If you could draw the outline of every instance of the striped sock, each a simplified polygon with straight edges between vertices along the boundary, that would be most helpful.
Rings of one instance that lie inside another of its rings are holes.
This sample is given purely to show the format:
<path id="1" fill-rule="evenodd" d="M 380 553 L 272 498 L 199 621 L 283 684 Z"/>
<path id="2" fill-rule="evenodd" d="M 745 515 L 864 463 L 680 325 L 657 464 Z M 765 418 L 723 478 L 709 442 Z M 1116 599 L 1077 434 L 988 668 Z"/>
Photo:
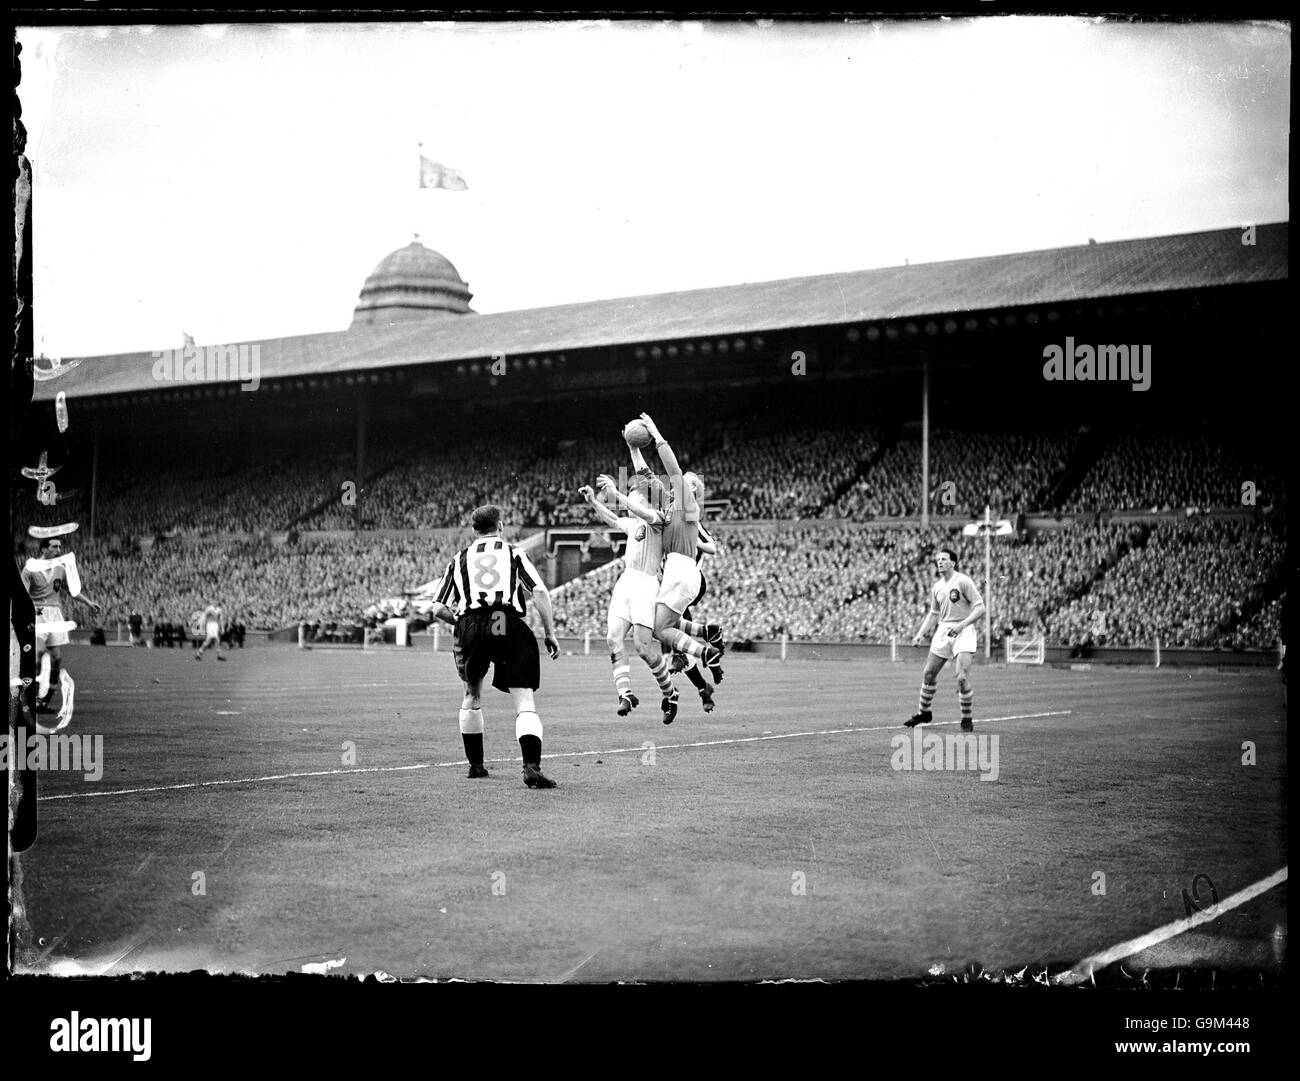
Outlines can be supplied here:
<path id="1" fill-rule="evenodd" d="M 621 696 L 630 693 L 631 688 L 630 684 L 629 667 L 623 650 L 611 652 L 611 662 L 613 666 L 613 676 L 617 692 Z"/>
<path id="2" fill-rule="evenodd" d="M 672 692 L 673 688 L 672 678 L 669 669 L 669 664 L 666 657 L 662 655 L 656 661 L 652 662 L 648 660 L 646 662 L 662 693 L 666 696 Z"/>
<path id="3" fill-rule="evenodd" d="M 704 637 L 707 632 L 707 623 L 683 618 L 679 624 L 679 628 L 687 634 L 699 637 Z"/>
<path id="4" fill-rule="evenodd" d="M 703 657 L 706 650 L 706 645 L 677 628 L 668 628 L 663 633 L 663 640 L 673 649 L 693 657 Z"/>
<path id="5" fill-rule="evenodd" d="M 959 689 L 958 694 L 962 721 L 968 721 L 972 720 L 973 699 L 973 690 L 962 691 Z"/>
<path id="6" fill-rule="evenodd" d="M 926 713 L 931 711 L 931 706 L 937 690 L 937 684 L 927 684 L 923 682 L 919 699 L 919 708 L 917 712 Z"/>

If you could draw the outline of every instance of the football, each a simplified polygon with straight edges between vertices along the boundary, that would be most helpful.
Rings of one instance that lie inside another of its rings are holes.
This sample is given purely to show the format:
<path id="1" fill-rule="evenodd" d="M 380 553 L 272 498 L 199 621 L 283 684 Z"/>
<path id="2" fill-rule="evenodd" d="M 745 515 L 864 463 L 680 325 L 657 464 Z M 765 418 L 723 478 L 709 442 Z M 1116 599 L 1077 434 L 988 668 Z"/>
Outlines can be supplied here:
<path id="1" fill-rule="evenodd" d="M 652 440 L 651 434 L 645 422 L 639 419 L 634 419 L 623 428 L 623 436 L 630 446 L 640 448 L 648 446 Z"/>

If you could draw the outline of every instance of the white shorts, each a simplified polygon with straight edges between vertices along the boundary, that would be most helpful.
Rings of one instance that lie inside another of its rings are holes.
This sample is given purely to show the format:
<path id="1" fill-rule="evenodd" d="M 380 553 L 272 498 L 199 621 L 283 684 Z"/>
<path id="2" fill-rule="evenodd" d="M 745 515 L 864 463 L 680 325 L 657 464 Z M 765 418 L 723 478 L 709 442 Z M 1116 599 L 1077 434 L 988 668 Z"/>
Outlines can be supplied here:
<path id="1" fill-rule="evenodd" d="M 615 585 L 609 607 L 609 621 L 623 620 L 630 624 L 653 628 L 656 598 L 659 588 L 659 582 L 654 576 L 646 572 L 630 568 L 624 570 Z"/>
<path id="2" fill-rule="evenodd" d="M 692 558 L 680 553 L 669 553 L 665 559 L 662 582 L 658 591 L 657 602 L 665 604 L 676 613 L 680 615 L 694 602 L 700 591 L 702 583 L 701 574 L 698 563 Z"/>
<path id="3" fill-rule="evenodd" d="M 968 625 L 957 634 L 955 638 L 949 636 L 949 631 L 956 627 L 960 621 L 953 620 L 940 623 L 933 635 L 930 648 L 931 652 L 945 659 L 951 659 L 960 653 L 975 653 L 978 645 L 977 635 L 974 625 Z"/>
<path id="4" fill-rule="evenodd" d="M 206 634 L 208 638 L 219 638 L 220 634 L 220 627 L 218 622 L 214 621 L 208 621 L 206 625 Z"/>
<path id="5" fill-rule="evenodd" d="M 36 609 L 35 637 L 37 649 L 67 645 L 70 641 L 68 630 L 76 626 L 75 622 L 65 620 L 61 608 L 54 606 L 44 606 Z"/>

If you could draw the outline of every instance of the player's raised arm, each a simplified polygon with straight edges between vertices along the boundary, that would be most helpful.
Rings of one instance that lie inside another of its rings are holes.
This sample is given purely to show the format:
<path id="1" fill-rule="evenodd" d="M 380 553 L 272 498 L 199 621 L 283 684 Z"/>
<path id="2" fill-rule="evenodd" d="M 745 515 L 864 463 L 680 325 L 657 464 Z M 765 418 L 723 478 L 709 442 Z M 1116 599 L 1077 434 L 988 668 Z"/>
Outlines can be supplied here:
<path id="1" fill-rule="evenodd" d="M 642 412 L 641 417 L 650 432 L 660 459 L 667 472 L 674 496 L 678 497 L 679 504 L 683 511 L 692 516 L 698 509 L 695 492 L 684 480 L 682 470 L 671 447 L 648 414 Z"/>
<path id="2" fill-rule="evenodd" d="M 601 474 L 598 478 L 598 483 L 602 490 L 611 494 L 621 506 L 629 513 L 652 525 L 661 525 L 665 519 L 662 513 L 647 505 L 632 501 L 618 490 L 613 478 L 605 474 Z"/>
<path id="3" fill-rule="evenodd" d="M 599 519 L 612 528 L 623 528 L 618 516 L 596 498 L 594 491 L 588 484 L 579 488 L 579 493 Z M 602 480 L 607 479 L 602 475 Z"/>
<path id="4" fill-rule="evenodd" d="M 628 446 L 635 473 L 645 479 L 650 488 L 647 498 L 650 502 L 665 506 L 666 498 L 672 494 L 664 486 L 658 477 L 652 472 L 647 464 L 640 448 L 632 446 L 629 442 Z"/>
<path id="5" fill-rule="evenodd" d="M 671 447 L 661 433 L 650 416 L 643 412 L 639 417 L 646 425 L 649 430 L 656 449 L 671 481 L 675 482 L 679 481 L 682 475 L 682 470 Z"/>

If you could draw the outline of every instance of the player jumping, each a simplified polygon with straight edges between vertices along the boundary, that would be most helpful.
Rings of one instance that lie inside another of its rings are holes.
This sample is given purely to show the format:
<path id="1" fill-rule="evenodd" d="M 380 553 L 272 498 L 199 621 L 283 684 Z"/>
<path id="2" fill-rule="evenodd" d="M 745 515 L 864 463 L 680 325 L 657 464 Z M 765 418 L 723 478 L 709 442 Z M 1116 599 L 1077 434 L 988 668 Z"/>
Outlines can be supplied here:
<path id="1" fill-rule="evenodd" d="M 650 506 L 645 497 L 650 485 L 641 475 L 632 477 L 630 497 L 621 494 L 610 476 L 602 474 L 597 482 L 605 499 L 615 501 L 629 513 L 621 518 L 608 508 L 588 485 L 578 490 L 602 522 L 627 534 L 623 571 L 615 585 L 608 608 L 607 639 L 618 700 L 617 715 L 626 717 L 640 702 L 632 691 L 624 644 L 628 630 L 632 631 L 635 649 L 652 673 L 665 699 L 673 697 L 674 689 L 667 661 L 653 631 L 656 599 L 659 588 L 658 572 L 662 559 L 662 533 L 665 522 L 664 514 Z"/>
<path id="2" fill-rule="evenodd" d="M 44 732 L 57 731 L 70 723 L 73 710 L 75 684 L 70 674 L 63 668 L 60 647 L 70 642 L 68 631 L 76 624 L 64 618 L 63 597 L 77 598 L 97 611 L 101 606 L 83 591 L 74 553 L 64 553 L 61 538 L 56 536 L 42 539 L 38 558 L 29 558 L 22 569 L 21 577 L 36 609 L 36 647 L 44 651 L 38 677 L 37 714 L 54 713 L 51 703 L 56 685 L 62 691 L 62 705 L 58 715 L 58 726 L 53 729 L 38 728 Z"/>
<path id="3" fill-rule="evenodd" d="M 699 694 L 705 714 L 711 713 L 715 707 L 712 688 L 704 676 L 704 668 L 699 658 L 689 657 L 682 653 L 674 653 L 671 668 L 672 673 L 683 671 Z M 721 629 L 715 625 L 695 621 L 692 614 L 707 593 L 707 583 L 701 567 L 701 586 L 698 594 L 683 614 L 680 626 L 687 633 L 712 641 L 714 637 L 721 638 Z M 701 521 L 699 528 L 696 562 L 702 564 L 704 554 L 716 555 L 718 550 L 716 544 Z M 722 681 L 723 673 L 719 660 L 707 669 L 712 674 L 714 686 Z"/>
<path id="4" fill-rule="evenodd" d="M 720 662 L 723 652 L 720 628 L 706 641 L 693 637 L 680 627 L 683 613 L 699 594 L 702 583 L 697 557 L 704 485 L 695 473 L 683 473 L 674 452 L 648 414 L 642 413 L 641 419 L 647 427 L 669 479 L 670 491 L 663 537 L 665 556 L 662 580 L 656 602 L 654 635 L 666 649 L 680 651 L 710 667 Z M 678 696 L 675 688 L 662 702 L 663 724 L 672 724 L 678 710 Z M 638 449 L 630 447 L 633 463 L 640 475 L 655 481 Z"/>
<path id="5" fill-rule="evenodd" d="M 948 659 L 955 658 L 962 731 L 973 731 L 973 692 L 970 682 L 970 669 L 977 642 L 975 624 L 985 615 L 985 604 L 972 579 L 956 570 L 955 553 L 950 549 L 939 549 L 934 560 L 940 579 L 932 586 L 930 610 L 913 640 L 914 645 L 920 645 L 937 621 L 923 673 L 918 712 L 904 724 L 911 727 L 932 722 L 931 705 L 936 692 L 938 674 Z"/>

